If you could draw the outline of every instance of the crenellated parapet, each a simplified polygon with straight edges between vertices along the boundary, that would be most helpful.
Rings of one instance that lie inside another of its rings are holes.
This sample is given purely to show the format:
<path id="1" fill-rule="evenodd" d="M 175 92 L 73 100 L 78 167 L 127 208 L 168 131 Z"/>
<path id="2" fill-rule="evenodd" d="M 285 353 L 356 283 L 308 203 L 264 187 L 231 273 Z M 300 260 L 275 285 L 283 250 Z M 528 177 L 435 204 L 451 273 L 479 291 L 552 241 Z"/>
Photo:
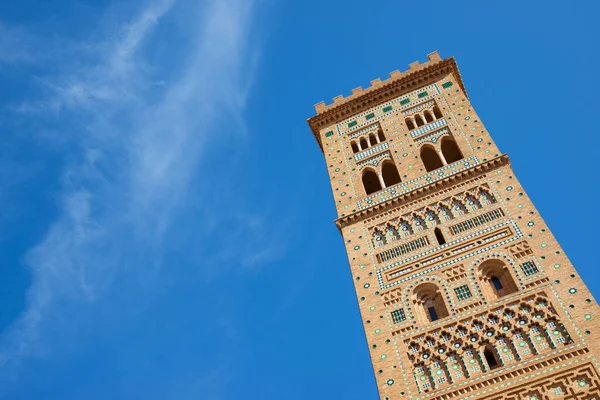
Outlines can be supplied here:
<path id="1" fill-rule="evenodd" d="M 320 146 L 321 146 L 320 129 L 343 120 L 353 115 L 364 111 L 389 99 L 394 98 L 423 86 L 443 76 L 453 73 L 462 89 L 466 92 L 456 63 L 453 57 L 443 60 L 437 51 L 428 54 L 428 59 L 424 64 L 417 61 L 409 64 L 409 69 L 405 71 L 396 70 L 390 73 L 390 78 L 383 80 L 379 78 L 372 81 L 370 87 L 366 88 L 358 87 L 352 90 L 352 95 L 345 97 L 341 95 L 334 98 L 331 104 L 321 102 L 315 105 L 317 115 L 308 119 L 309 124 Z"/>

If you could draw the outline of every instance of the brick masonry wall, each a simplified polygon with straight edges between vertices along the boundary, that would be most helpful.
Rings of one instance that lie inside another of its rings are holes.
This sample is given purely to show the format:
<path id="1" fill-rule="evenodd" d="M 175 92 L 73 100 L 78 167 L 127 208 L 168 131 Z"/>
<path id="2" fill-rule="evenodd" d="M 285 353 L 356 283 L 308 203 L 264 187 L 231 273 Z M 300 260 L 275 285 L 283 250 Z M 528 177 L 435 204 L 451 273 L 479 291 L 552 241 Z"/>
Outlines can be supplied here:
<path id="1" fill-rule="evenodd" d="M 500 152 L 474 110 L 455 73 L 449 73 L 342 120 L 318 130 L 329 173 L 338 216 L 337 223 L 343 235 L 381 399 L 454 398 L 600 398 L 598 363 L 600 332 L 598 306 L 515 176 L 508 158 Z M 378 170 L 386 159 L 395 163 L 402 182 L 366 196 L 361 175 L 365 169 Z M 442 140 L 452 137 L 462 153 L 462 159 L 427 173 L 419 149 L 429 145 L 440 153 Z M 442 114 L 426 125 L 412 129 L 405 121 L 436 106 Z M 380 129 L 386 139 L 356 153 L 351 143 Z M 435 303 L 441 319 L 429 321 L 427 308 Z M 503 281 L 502 293 L 492 287 L 491 277 L 498 275 Z M 444 243 L 435 235 L 436 228 L 442 234 Z M 508 294 L 511 281 L 515 290 Z M 448 315 L 442 318 L 444 306 Z M 496 361 L 488 359 L 493 352 Z"/>

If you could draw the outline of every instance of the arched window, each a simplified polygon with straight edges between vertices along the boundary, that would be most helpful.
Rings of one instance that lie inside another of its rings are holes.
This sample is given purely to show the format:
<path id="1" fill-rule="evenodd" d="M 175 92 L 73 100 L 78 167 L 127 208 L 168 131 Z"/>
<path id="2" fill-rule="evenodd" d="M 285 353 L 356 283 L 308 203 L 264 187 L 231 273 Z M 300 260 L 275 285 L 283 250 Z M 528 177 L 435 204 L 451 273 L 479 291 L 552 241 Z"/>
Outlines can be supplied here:
<path id="1" fill-rule="evenodd" d="M 413 300 L 417 314 L 422 323 L 426 324 L 449 316 L 449 314 L 444 301 L 444 298 L 437 285 L 430 283 L 423 283 L 415 288 L 413 295 Z"/>
<path id="2" fill-rule="evenodd" d="M 390 161 L 385 161 L 382 166 L 382 176 L 386 187 L 389 187 L 401 182 L 400 176 L 394 163 Z"/>
<path id="3" fill-rule="evenodd" d="M 382 189 L 379 179 L 375 171 L 368 169 L 363 172 L 362 180 L 365 191 L 367 195 L 374 193 Z"/>
<path id="4" fill-rule="evenodd" d="M 425 124 L 422 118 L 419 114 L 416 114 L 415 117 L 415 122 L 417 127 L 423 126 Z"/>
<path id="5" fill-rule="evenodd" d="M 445 159 L 448 164 L 461 160 L 463 156 L 455 141 L 450 137 L 447 136 L 442 139 L 441 147 L 442 153 Z"/>
<path id="6" fill-rule="evenodd" d="M 430 146 L 426 145 L 421 148 L 420 155 L 425 167 L 427 172 L 430 172 L 443 166 L 443 164 L 439 156 L 434 148 Z"/>
<path id="7" fill-rule="evenodd" d="M 369 140 L 370 146 L 373 146 L 377 144 L 377 140 L 374 133 L 370 133 L 372 134 L 369 134 Z"/>
<path id="8" fill-rule="evenodd" d="M 488 284 L 482 285 L 489 298 L 498 298 L 517 292 L 518 288 L 508 268 L 504 262 L 500 260 L 489 260 L 483 263 L 479 268 L 480 278 Z"/>
<path id="9" fill-rule="evenodd" d="M 495 276 L 494 275 L 491 279 L 492 284 L 495 290 L 498 291 L 502 290 L 503 288 L 503 286 L 499 278 Z"/>
<path id="10" fill-rule="evenodd" d="M 415 126 L 413 122 L 410 118 L 406 118 L 405 120 L 405 124 L 406 124 L 409 130 L 411 130 L 415 129 Z"/>
<path id="11" fill-rule="evenodd" d="M 382 130 L 378 130 L 378 138 L 380 143 L 386 140 L 384 134 Z"/>
<path id="12" fill-rule="evenodd" d="M 434 121 L 434 119 L 432 115 L 429 110 L 425 110 L 424 113 L 424 117 L 426 122 L 429 123 Z"/>
<path id="13" fill-rule="evenodd" d="M 484 351 L 484 359 L 485 357 L 487 363 L 490 370 L 500 367 L 500 363 L 497 356 L 495 351 L 492 345 L 490 344 L 489 344 L 485 346 Z"/>
<path id="14" fill-rule="evenodd" d="M 435 106 L 433 109 L 433 112 L 436 119 L 439 119 L 443 117 L 443 116 L 439 108 L 440 107 Z"/>
<path id="15" fill-rule="evenodd" d="M 446 244 L 446 241 L 441 231 L 437 226 L 434 231 L 435 236 L 438 243 L 440 245 Z"/>
<path id="16" fill-rule="evenodd" d="M 351 147 L 354 153 L 357 153 L 359 150 L 357 143 L 355 141 L 351 141 Z"/>
<path id="17" fill-rule="evenodd" d="M 365 137 L 361 137 L 363 138 L 360 138 L 360 146 L 362 150 L 364 150 L 368 148 L 369 146 Z"/>

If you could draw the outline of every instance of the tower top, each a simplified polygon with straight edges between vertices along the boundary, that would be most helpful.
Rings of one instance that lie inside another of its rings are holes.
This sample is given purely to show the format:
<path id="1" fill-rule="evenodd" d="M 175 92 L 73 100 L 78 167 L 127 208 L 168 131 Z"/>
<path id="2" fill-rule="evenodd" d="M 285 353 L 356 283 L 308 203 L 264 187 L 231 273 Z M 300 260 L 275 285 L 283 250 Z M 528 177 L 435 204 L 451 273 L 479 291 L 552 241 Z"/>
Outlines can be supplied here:
<path id="1" fill-rule="evenodd" d="M 422 64 L 418 61 L 409 64 L 409 69 L 405 71 L 396 70 L 390 73 L 390 78 L 382 81 L 379 77 L 371 82 L 371 86 L 367 88 L 358 87 L 352 90 L 352 95 L 345 97 L 341 94 L 333 99 L 333 103 L 326 105 L 324 101 L 315 105 L 316 115 L 307 120 L 316 139 L 322 149 L 321 137 L 319 133 L 320 129 L 341 121 L 353 115 L 368 109 L 376 104 L 414 90 L 448 73 L 453 73 L 462 89 L 466 93 L 455 59 L 451 57 L 443 60 L 437 51 L 428 54 L 428 61 Z"/>

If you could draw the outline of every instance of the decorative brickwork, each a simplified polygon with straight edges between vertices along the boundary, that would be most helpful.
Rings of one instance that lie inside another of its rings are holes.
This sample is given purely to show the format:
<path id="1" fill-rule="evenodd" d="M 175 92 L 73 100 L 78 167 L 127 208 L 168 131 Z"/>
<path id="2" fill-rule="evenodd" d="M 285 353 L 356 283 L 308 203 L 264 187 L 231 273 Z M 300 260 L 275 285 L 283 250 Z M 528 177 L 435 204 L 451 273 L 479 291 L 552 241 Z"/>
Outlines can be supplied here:
<path id="1" fill-rule="evenodd" d="M 516 178 L 507 155 L 501 154 L 470 104 L 454 59 L 443 60 L 433 52 L 425 64 L 413 63 L 407 72 L 393 72 L 388 80 L 374 80 L 369 89 L 356 88 L 349 97 L 336 97 L 332 105 L 317 104 L 317 113 L 308 122 L 325 156 L 338 216 L 336 224 L 343 235 L 381 399 L 529 399 L 600 399 L 600 380 L 598 372 L 600 333 L 598 306 Z"/>

